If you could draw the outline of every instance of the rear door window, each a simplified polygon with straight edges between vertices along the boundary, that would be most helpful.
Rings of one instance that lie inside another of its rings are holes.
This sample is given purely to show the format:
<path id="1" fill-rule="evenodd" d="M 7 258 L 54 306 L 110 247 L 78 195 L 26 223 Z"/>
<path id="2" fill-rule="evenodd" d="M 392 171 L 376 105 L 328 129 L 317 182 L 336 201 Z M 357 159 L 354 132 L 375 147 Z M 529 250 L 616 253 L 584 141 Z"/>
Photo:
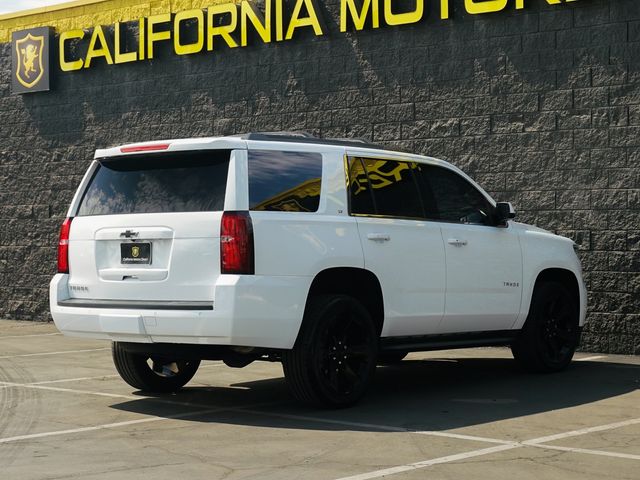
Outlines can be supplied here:
<path id="1" fill-rule="evenodd" d="M 424 218 L 424 211 L 413 170 L 418 169 L 418 164 L 413 162 L 366 158 L 352 158 L 350 168 L 350 189 L 351 213 L 363 215 L 377 215 L 390 217 L 411 218 Z"/>
<path id="2" fill-rule="evenodd" d="M 361 158 L 351 158 L 349 168 L 349 182 L 350 204 L 350 213 L 358 215 L 376 215 L 376 208 L 374 202 L 372 190 Z"/>
<path id="3" fill-rule="evenodd" d="M 230 154 L 230 151 L 208 151 L 195 153 L 178 153 L 123 157 L 101 160 L 79 205 L 77 216 L 175 212 L 223 211 Z"/>
<path id="4" fill-rule="evenodd" d="M 250 210 L 259 211 L 315 212 L 319 209 L 321 187 L 322 167 L 322 157 L 321 153 L 260 150 L 250 150 L 248 156 L 249 190 L 249 198 Z"/>

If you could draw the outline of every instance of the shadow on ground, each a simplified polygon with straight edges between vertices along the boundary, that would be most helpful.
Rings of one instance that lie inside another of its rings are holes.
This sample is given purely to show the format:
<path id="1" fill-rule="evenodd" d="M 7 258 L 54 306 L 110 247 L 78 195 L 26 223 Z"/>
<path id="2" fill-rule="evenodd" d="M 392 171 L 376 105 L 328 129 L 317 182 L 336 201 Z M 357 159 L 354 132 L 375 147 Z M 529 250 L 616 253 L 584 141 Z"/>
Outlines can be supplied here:
<path id="1" fill-rule="evenodd" d="M 351 409 L 332 411 L 316 410 L 299 405 L 292 401 L 283 378 L 278 378 L 235 384 L 228 387 L 188 387 L 174 395 L 148 398 L 117 404 L 112 408 L 148 415 L 168 416 L 177 412 L 165 401 L 192 402 L 201 406 L 241 408 L 246 405 L 268 404 L 249 408 L 274 415 L 258 415 L 240 410 L 216 412 L 200 416 L 191 416 L 180 421 L 219 423 L 248 426 L 313 430 L 382 431 L 371 424 L 398 428 L 440 430 L 448 430 L 580 406 L 630 393 L 640 388 L 640 365 L 591 361 L 575 362 L 566 371 L 555 374 L 539 375 L 525 373 L 518 369 L 512 359 L 492 358 L 406 360 L 399 365 L 378 368 L 374 384 L 362 402 Z M 353 425 L 321 423 L 309 418 L 336 419 L 342 422 L 353 422 Z"/>

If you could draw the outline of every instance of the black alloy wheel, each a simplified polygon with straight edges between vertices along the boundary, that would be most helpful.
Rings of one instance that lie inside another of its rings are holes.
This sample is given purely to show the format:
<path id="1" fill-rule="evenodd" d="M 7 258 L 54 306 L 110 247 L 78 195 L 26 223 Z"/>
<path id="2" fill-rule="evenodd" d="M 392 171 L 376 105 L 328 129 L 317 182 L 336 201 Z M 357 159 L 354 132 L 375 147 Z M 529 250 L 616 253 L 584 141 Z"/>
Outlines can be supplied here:
<path id="1" fill-rule="evenodd" d="M 539 372 L 553 372 L 561 370 L 568 366 L 579 343 L 580 332 L 578 326 L 578 306 L 576 300 L 562 283 L 550 281 L 537 285 L 533 295 L 531 307 L 528 317 L 517 341 L 512 347 L 513 356 L 528 370 Z"/>
<path id="2" fill-rule="evenodd" d="M 546 298 L 542 308 L 542 328 L 540 329 L 542 349 L 541 353 L 546 363 L 553 364 L 559 364 L 564 362 L 566 358 L 572 355 L 575 347 L 574 341 L 576 333 L 577 325 L 574 326 L 574 312 L 569 303 L 560 291 L 555 291 L 551 296 Z"/>
<path id="3" fill-rule="evenodd" d="M 324 295 L 310 299 L 305 312 L 305 317 L 299 338 L 294 349 L 283 353 L 282 361 L 286 379 L 294 396 L 301 401 L 317 406 L 336 408 L 346 407 L 355 404 L 364 394 L 371 381 L 376 365 L 379 337 L 370 314 L 356 299 L 343 295 Z"/>
<path id="4" fill-rule="evenodd" d="M 200 364 L 200 360 L 183 360 L 130 352 L 117 342 L 112 342 L 112 355 L 116 369 L 124 381 L 133 387 L 142 391 L 157 393 L 175 392 L 189 382 L 195 374 Z"/>

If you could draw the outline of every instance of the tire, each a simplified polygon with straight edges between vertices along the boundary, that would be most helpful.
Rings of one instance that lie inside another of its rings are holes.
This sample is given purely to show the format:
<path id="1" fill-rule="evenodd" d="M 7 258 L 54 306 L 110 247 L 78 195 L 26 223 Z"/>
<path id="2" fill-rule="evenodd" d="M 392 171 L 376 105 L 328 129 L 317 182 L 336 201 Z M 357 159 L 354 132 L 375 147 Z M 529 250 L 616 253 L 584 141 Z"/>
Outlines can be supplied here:
<path id="1" fill-rule="evenodd" d="M 378 365 L 393 365 L 399 363 L 408 355 L 408 351 L 384 351 L 379 353 L 378 358 Z"/>
<path id="2" fill-rule="evenodd" d="M 575 299 L 563 284 L 553 281 L 548 281 L 536 286 L 533 294 L 530 311 L 525 324 L 511 350 L 518 363 L 528 371 L 544 373 L 556 372 L 565 369 L 570 363 L 579 343 L 580 333 L 578 323 L 578 306 Z"/>
<path id="3" fill-rule="evenodd" d="M 344 408 L 355 404 L 361 399 L 370 384 L 375 371 L 378 351 L 379 335 L 370 314 L 357 300 L 345 295 L 324 295 L 311 298 L 307 305 L 302 327 L 296 344 L 292 350 L 285 351 L 281 357 L 286 381 L 294 397 L 304 403 L 323 408 Z"/>
<path id="4" fill-rule="evenodd" d="M 118 342 L 112 342 L 112 356 L 116 369 L 123 380 L 136 389 L 147 392 L 160 393 L 176 392 L 192 379 L 200 364 L 200 360 L 177 360 L 126 351 Z"/>

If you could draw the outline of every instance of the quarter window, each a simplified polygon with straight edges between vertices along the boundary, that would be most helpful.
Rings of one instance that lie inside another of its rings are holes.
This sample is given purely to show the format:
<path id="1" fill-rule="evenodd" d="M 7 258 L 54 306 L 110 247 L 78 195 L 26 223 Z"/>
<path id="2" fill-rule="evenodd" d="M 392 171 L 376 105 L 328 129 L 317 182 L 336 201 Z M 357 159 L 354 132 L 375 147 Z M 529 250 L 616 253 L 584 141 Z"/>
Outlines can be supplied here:
<path id="1" fill-rule="evenodd" d="M 249 191 L 250 210 L 261 211 L 313 212 L 319 209 L 322 171 L 322 155 L 318 153 L 254 150 L 248 153 Z"/>

